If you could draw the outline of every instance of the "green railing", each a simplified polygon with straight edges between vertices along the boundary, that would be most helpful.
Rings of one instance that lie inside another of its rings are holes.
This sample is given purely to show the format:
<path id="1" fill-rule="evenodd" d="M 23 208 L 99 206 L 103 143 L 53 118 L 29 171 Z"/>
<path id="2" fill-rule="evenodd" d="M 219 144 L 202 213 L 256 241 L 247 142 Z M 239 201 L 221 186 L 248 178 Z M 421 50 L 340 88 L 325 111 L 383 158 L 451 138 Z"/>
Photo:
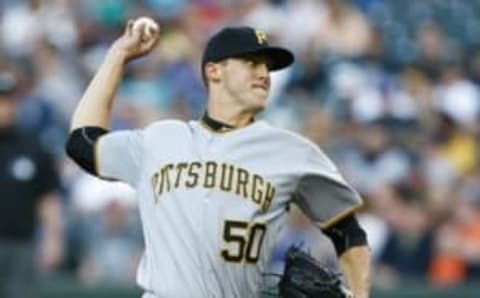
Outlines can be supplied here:
<path id="1" fill-rule="evenodd" d="M 93 286 L 83 285 L 71 279 L 65 278 L 50 280 L 42 282 L 40 288 L 41 298 L 140 298 L 142 293 L 138 288 L 133 285 L 97 285 Z M 442 289 L 426 286 L 418 281 L 414 281 L 402 285 L 390 290 L 373 289 L 371 298 L 480 298 L 480 282 L 460 287 L 446 289 Z"/>
<path id="2" fill-rule="evenodd" d="M 132 284 L 126 285 L 113 284 L 91 285 L 85 285 L 71 278 L 57 278 L 53 279 L 45 280 L 40 283 L 39 288 L 40 298 L 141 298 L 142 292 L 139 288 Z"/>
<path id="3" fill-rule="evenodd" d="M 442 289 L 426 287 L 418 285 L 404 285 L 404 286 L 396 288 L 392 290 L 381 290 L 375 289 L 372 294 L 372 298 L 480 298 L 480 285 L 459 287 L 447 289 Z"/>

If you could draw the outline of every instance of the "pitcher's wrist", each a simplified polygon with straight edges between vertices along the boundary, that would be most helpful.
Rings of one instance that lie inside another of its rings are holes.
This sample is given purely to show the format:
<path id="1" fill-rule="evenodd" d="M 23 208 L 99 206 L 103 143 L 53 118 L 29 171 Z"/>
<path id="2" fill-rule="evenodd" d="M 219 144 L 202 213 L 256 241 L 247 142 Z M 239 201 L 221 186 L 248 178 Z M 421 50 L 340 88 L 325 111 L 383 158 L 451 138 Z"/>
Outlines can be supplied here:
<path id="1" fill-rule="evenodd" d="M 126 50 L 112 46 L 107 52 L 105 59 L 106 60 L 110 62 L 115 62 L 123 64 L 127 63 L 129 60 L 128 54 Z"/>

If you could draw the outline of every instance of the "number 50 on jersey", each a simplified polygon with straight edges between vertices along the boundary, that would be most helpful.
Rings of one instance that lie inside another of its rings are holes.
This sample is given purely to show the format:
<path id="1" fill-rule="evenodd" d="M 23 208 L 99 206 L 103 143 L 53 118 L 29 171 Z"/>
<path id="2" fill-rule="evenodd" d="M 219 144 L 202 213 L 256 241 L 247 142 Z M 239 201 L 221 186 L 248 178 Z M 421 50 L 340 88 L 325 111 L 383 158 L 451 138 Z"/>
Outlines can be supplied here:
<path id="1" fill-rule="evenodd" d="M 242 262 L 251 263 L 256 263 L 259 258 L 261 246 L 266 232 L 266 225 L 262 223 L 251 223 L 244 221 L 227 220 L 224 224 L 223 237 L 226 247 L 221 252 L 222 257 L 229 262 L 234 262 L 238 263 Z"/>

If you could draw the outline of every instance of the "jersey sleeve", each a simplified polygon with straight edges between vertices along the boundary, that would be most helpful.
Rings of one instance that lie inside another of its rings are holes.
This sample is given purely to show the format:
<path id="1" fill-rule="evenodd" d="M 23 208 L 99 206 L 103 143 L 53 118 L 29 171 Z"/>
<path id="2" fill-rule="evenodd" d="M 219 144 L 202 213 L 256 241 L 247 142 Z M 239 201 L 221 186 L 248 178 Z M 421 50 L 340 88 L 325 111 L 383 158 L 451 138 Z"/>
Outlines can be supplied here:
<path id="1" fill-rule="evenodd" d="M 294 194 L 294 201 L 310 219 L 318 223 L 323 230 L 350 214 L 362 205 L 362 200 L 359 194 L 347 183 L 331 160 L 318 148 L 311 145 L 302 166 L 301 176 Z"/>
<path id="2" fill-rule="evenodd" d="M 139 130 L 122 130 L 108 133 L 100 137 L 95 144 L 95 169 L 98 176 L 105 179 L 124 181 L 134 186 L 138 180 L 141 170 L 144 150 L 143 141 L 143 131 Z"/>

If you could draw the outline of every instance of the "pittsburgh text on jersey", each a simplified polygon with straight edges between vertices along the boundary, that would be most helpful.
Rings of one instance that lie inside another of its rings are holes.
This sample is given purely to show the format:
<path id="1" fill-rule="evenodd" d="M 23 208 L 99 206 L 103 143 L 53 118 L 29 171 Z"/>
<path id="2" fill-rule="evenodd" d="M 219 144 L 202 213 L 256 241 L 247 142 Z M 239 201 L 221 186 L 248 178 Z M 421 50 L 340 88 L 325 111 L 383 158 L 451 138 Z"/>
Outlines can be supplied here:
<path id="1" fill-rule="evenodd" d="M 189 188 L 202 187 L 211 189 L 214 188 L 222 191 L 235 193 L 238 196 L 249 199 L 260 207 L 263 212 L 267 211 L 272 201 L 275 194 L 275 188 L 272 183 L 261 176 L 246 169 L 229 164 L 212 161 L 200 162 L 197 161 L 193 162 L 183 162 L 165 165 L 155 172 L 151 180 L 155 195 L 156 201 L 164 192 L 169 192 L 181 187 Z"/>

